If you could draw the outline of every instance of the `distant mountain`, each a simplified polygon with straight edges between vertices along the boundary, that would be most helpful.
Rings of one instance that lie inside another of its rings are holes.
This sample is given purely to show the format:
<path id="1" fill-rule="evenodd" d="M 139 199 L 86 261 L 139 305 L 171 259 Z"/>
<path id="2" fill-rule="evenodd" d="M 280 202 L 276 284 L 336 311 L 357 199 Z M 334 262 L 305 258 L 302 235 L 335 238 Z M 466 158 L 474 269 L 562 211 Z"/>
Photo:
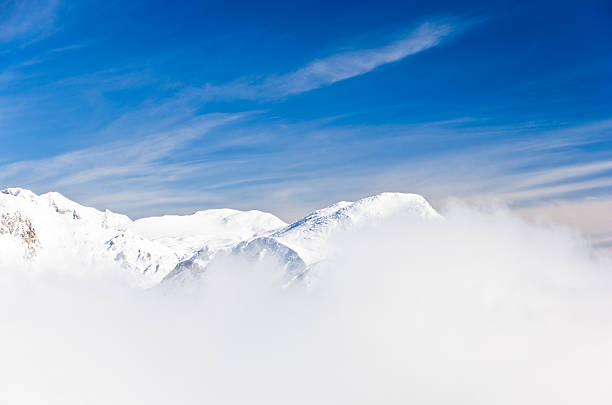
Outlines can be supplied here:
<path id="1" fill-rule="evenodd" d="M 212 250 L 230 247 L 242 240 L 287 225 L 273 215 L 257 211 L 217 210 L 202 211 L 190 216 L 166 216 L 132 221 L 129 217 L 108 211 L 103 212 L 76 203 L 57 193 L 38 195 L 18 187 L 0 191 L 0 268 L 14 267 L 41 270 L 49 269 L 73 271 L 90 267 L 126 270 L 136 283 L 144 287 L 156 285 L 182 261 L 207 246 Z"/>
<path id="2" fill-rule="evenodd" d="M 232 246 L 241 241 L 288 225 L 272 214 L 254 210 L 248 211 L 242 211 L 231 209 L 211 209 L 184 216 L 173 215 L 145 218 L 134 221 L 128 225 L 129 229 L 149 239 L 154 240 L 169 247 L 176 252 L 180 260 L 188 259 L 205 246 L 215 249 Z"/>
<path id="3" fill-rule="evenodd" d="M 182 282 L 200 276 L 216 257 L 236 257 L 252 262 L 272 259 L 286 269 L 287 281 L 304 278 L 310 268 L 326 257 L 328 239 L 339 230 L 349 231 L 362 225 L 374 225 L 382 219 L 396 215 L 407 215 L 414 218 L 429 220 L 441 217 L 424 198 L 416 194 L 384 193 L 354 202 L 341 202 L 314 212 L 290 225 L 271 214 L 259 211 L 241 211 L 230 209 L 211 209 L 184 216 L 172 215 L 132 220 L 126 216 L 108 211 L 104 212 L 78 204 L 57 193 L 37 194 L 16 187 L 0 191 L 0 268 L 23 268 L 43 271 L 49 269 L 72 271 L 85 271 L 88 267 L 116 269 L 128 275 L 141 287 L 151 287 L 163 282 Z"/>
<path id="4" fill-rule="evenodd" d="M 311 267 L 326 257 L 328 240 L 338 231 L 347 231 L 361 226 L 374 225 L 384 219 L 393 216 L 404 216 L 424 220 L 442 218 L 422 196 L 414 194 L 394 193 L 383 193 L 378 195 L 362 199 L 356 202 L 340 202 L 328 207 L 318 210 L 287 226 L 244 240 L 225 250 L 224 253 L 250 260 L 272 260 L 286 268 L 288 283 L 297 278 L 303 278 Z M 189 259 L 181 262 L 164 280 L 180 279 L 192 279 L 202 273 L 218 252 L 211 252 L 209 248 L 204 248 Z"/>

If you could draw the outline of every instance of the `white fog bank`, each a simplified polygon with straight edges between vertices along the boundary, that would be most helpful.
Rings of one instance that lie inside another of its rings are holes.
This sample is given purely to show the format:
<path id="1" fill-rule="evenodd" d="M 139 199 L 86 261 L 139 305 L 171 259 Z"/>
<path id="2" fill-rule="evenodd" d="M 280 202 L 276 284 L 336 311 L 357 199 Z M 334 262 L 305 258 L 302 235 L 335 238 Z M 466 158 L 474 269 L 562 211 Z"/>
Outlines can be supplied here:
<path id="1" fill-rule="evenodd" d="M 129 287 L 121 279 L 90 272 L 74 272 L 75 276 L 50 273 L 28 273 L 25 269 L 7 268 L 0 270 L 0 404 L 161 404 L 268 403 L 528 404 L 609 404 L 612 399 L 612 290 L 612 262 L 605 252 L 594 250 L 576 233 L 564 228 L 529 224 L 503 210 L 483 210 L 457 205 L 445 209 L 443 221 L 416 221 L 394 218 L 374 227 L 336 235 L 330 245 L 330 257 L 313 268 L 308 287 L 301 282 L 282 288 L 282 270 L 267 262 L 257 265 L 231 260 L 215 262 L 200 279 L 180 287 L 143 290 Z"/>

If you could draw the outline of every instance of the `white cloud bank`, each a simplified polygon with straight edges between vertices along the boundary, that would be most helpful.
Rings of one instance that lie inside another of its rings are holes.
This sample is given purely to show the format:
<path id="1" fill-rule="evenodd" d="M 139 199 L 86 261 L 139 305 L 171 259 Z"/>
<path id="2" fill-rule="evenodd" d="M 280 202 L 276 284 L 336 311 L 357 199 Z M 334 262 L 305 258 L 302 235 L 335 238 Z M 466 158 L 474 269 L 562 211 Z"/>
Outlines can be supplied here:
<path id="1" fill-rule="evenodd" d="M 456 205 L 446 210 L 446 221 L 425 224 L 392 221 L 378 228 L 338 237 L 337 255 L 318 269 L 319 280 L 310 288 L 279 289 L 276 269 L 219 263 L 198 285 L 173 291 L 132 290 L 104 277 L 65 278 L 59 275 L 32 275 L 17 269 L 2 269 L 0 276 L 0 321 L 4 328 L 0 338 L 0 402 L 15 404 L 202 404 L 236 400 L 240 403 L 342 403 L 579 404 L 608 404 L 612 395 L 608 377 L 612 371 L 611 259 L 591 250 L 577 235 L 560 228 L 531 226 L 503 211 L 485 212 Z"/>

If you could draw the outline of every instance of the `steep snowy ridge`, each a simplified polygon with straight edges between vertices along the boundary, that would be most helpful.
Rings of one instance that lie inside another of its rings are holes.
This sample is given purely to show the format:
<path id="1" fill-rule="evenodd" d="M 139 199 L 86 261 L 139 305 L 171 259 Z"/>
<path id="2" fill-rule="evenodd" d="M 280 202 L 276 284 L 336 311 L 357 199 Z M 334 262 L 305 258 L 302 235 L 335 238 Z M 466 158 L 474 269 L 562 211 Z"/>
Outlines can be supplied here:
<path id="1" fill-rule="evenodd" d="M 76 203 L 57 193 L 48 193 L 39 196 L 27 190 L 12 188 L 0 192 L 0 216 L 5 219 L 18 218 L 28 232 L 6 233 L 4 238 L 0 239 L 0 248 L 3 253 L 0 257 L 0 266 L 5 267 L 25 266 L 36 269 L 73 270 L 79 268 L 96 267 L 129 269 L 136 283 L 145 286 L 154 285 L 178 264 L 178 258 L 169 250 L 164 251 L 164 246 L 147 241 L 127 229 L 128 224 L 132 222 L 127 216 L 113 213 L 109 211 L 102 212 Z M 15 250 L 27 252 L 23 255 L 14 254 Z M 152 269 L 156 269 L 157 274 L 148 271 Z"/>
<path id="2" fill-rule="evenodd" d="M 0 191 L 0 270 L 7 268 L 61 269 L 86 271 L 88 267 L 111 268 L 131 276 L 139 286 L 151 287 L 165 280 L 184 281 L 202 275 L 209 264 L 217 258 L 234 257 L 251 262 L 273 260 L 285 269 L 287 282 L 304 278 L 311 267 L 328 255 L 328 241 L 337 231 L 355 229 L 362 226 L 373 225 L 387 217 L 401 215 L 420 220 L 431 220 L 441 217 L 424 198 L 416 194 L 385 193 L 352 202 L 341 202 L 314 212 L 290 225 L 271 214 L 259 211 L 241 211 L 230 209 L 211 209 L 184 216 L 173 215 L 145 218 L 133 221 L 127 216 L 80 205 L 57 193 L 37 195 L 28 190 L 13 188 Z"/>

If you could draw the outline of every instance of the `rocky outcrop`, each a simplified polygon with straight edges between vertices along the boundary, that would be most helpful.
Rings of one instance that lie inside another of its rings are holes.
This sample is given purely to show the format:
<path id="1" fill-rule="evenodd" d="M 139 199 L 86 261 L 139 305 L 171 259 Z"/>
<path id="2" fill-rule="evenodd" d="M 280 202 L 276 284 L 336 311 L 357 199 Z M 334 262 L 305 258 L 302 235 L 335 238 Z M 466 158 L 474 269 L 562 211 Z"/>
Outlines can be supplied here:
<path id="1" fill-rule="evenodd" d="M 31 222 L 28 218 L 24 218 L 20 213 L 14 213 L 10 214 L 6 213 L 0 216 L 0 235 L 11 235 L 19 239 L 24 245 L 24 257 L 29 260 L 32 260 L 37 254 L 40 244 L 37 234 Z"/>

